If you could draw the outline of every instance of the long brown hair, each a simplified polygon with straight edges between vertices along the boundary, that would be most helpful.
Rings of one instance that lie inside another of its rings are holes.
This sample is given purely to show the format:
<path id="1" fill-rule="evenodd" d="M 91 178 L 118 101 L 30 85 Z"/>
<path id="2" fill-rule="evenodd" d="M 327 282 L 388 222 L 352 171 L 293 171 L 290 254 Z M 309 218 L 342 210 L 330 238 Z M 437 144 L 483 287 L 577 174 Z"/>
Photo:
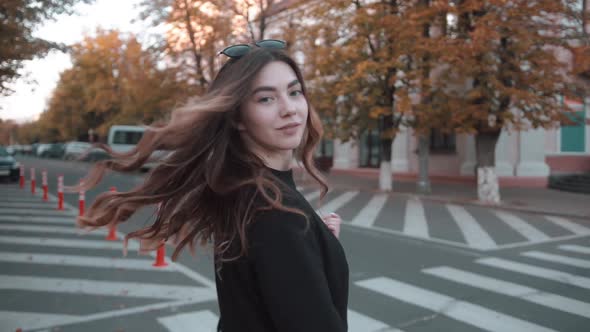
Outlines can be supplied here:
<path id="1" fill-rule="evenodd" d="M 83 187 L 87 189 L 96 185 L 107 170 L 130 172 L 140 169 L 157 150 L 168 152 L 149 173 L 142 184 L 128 192 L 106 192 L 99 195 L 90 207 L 85 215 L 78 218 L 78 225 L 85 227 L 99 227 L 124 222 L 140 208 L 147 205 L 158 205 L 153 224 L 128 234 L 125 239 L 138 238 L 143 250 L 153 250 L 172 238 L 176 246 L 172 259 L 176 259 L 181 250 L 188 244 L 194 253 L 196 243 L 203 247 L 210 242 L 214 243 L 213 250 L 216 263 L 233 260 L 247 254 L 246 226 L 251 223 L 256 212 L 261 209 L 275 208 L 301 214 L 303 212 L 282 205 L 279 184 L 260 158 L 247 149 L 236 128 L 240 118 L 240 106 L 249 94 L 253 80 L 263 67 L 273 61 L 282 61 L 291 67 L 301 83 L 303 94 L 307 96 L 305 85 L 300 69 L 291 58 L 280 50 L 256 48 L 240 59 L 230 59 L 222 67 L 205 95 L 174 111 L 168 124 L 147 127 L 142 138 L 135 148 L 127 153 L 116 153 L 103 143 L 98 145 L 112 155 L 114 159 L 98 162 L 84 181 Z M 321 186 L 321 198 L 327 191 L 327 184 L 312 162 L 313 152 L 323 133 L 320 119 L 312 107 L 308 105 L 309 109 L 306 129 L 300 146 L 295 152 L 305 169 Z M 240 250 L 234 257 L 226 257 L 237 240 Z M 254 205 L 255 197 L 263 198 L 269 204 L 262 207 Z"/>

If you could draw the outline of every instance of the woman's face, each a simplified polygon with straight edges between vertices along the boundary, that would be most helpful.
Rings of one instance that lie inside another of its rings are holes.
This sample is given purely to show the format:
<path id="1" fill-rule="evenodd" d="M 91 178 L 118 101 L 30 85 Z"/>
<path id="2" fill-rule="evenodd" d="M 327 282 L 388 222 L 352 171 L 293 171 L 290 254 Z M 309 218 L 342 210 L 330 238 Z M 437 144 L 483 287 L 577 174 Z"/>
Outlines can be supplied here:
<path id="1" fill-rule="evenodd" d="M 308 113 L 308 103 L 302 92 L 301 82 L 299 82 L 295 73 L 290 66 L 281 61 L 274 61 L 263 67 L 254 80 L 249 94 L 242 105 L 241 110 L 242 122 L 237 126 L 250 149 L 264 159 L 275 159 L 282 156 L 286 158 L 290 158 L 294 149 L 299 146 L 306 128 Z"/>

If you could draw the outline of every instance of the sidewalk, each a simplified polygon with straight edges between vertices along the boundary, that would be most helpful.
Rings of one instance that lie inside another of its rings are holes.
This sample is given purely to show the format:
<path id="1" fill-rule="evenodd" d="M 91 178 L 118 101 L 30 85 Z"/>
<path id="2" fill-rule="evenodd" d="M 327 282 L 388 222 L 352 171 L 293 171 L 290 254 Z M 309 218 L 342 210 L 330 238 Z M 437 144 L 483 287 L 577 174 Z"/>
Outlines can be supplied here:
<path id="1" fill-rule="evenodd" d="M 455 181 L 431 179 L 431 185 L 432 193 L 427 195 L 416 194 L 416 181 L 402 178 L 397 180 L 394 174 L 393 190 L 394 194 L 411 195 L 426 200 L 465 205 L 477 205 L 502 209 L 577 218 L 590 219 L 590 195 L 573 193 L 545 188 L 533 187 L 514 187 L 500 188 L 500 194 L 502 201 L 499 205 L 484 204 L 477 200 L 477 186 L 475 181 L 468 181 L 459 180 Z M 347 170 L 333 170 L 326 176 L 331 189 L 371 191 L 378 192 L 378 169 L 374 172 Z M 305 182 L 312 184 L 309 176 Z"/>

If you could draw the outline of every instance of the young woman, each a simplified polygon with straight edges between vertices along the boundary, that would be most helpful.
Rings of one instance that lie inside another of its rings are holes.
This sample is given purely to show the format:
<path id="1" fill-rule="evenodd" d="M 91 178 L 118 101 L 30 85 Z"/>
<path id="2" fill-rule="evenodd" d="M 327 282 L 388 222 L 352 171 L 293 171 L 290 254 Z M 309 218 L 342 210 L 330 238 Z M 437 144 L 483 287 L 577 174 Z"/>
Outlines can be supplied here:
<path id="1" fill-rule="evenodd" d="M 115 154 L 116 159 L 100 162 L 85 182 L 87 187 L 94 186 L 106 170 L 131 171 L 140 168 L 155 150 L 167 150 L 171 152 L 151 171 L 142 185 L 129 192 L 103 194 L 98 197 L 85 216 L 78 219 L 81 226 L 98 227 L 125 221 L 141 206 L 158 203 L 155 222 L 148 227 L 128 234 L 126 238 L 139 238 L 144 249 L 154 249 L 171 239 L 176 243 L 173 260 L 187 244 L 194 250 L 195 243 L 205 246 L 212 241 L 216 270 L 216 281 L 220 313 L 218 331 L 229 332 L 253 331 L 334 332 L 347 330 L 348 266 L 344 251 L 337 238 L 340 219 L 336 214 L 321 219 L 296 188 L 291 167 L 293 159 L 297 157 L 302 161 L 305 169 L 321 186 L 323 197 L 328 187 L 312 162 L 313 150 L 323 134 L 318 116 L 308 102 L 303 78 L 297 64 L 282 51 L 284 41 L 266 40 L 250 45 L 233 45 L 222 51 L 229 59 L 220 70 L 206 95 L 174 112 L 171 121 L 165 126 L 148 128 L 136 149 L 126 154 Z"/>

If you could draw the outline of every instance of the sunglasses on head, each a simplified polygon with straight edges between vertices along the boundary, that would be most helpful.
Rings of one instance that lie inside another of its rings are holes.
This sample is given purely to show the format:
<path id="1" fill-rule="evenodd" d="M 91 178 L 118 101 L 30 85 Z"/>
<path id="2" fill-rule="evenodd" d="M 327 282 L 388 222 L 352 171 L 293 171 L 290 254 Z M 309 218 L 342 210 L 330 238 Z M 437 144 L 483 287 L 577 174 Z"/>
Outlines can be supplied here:
<path id="1" fill-rule="evenodd" d="M 251 49 L 252 45 L 248 44 L 237 44 L 228 47 L 219 52 L 218 55 L 223 54 L 231 58 L 236 59 L 241 57 L 247 54 Z M 266 40 L 261 40 L 254 43 L 254 45 L 261 48 L 276 49 L 284 49 L 286 46 L 286 42 L 281 40 L 271 39 L 264 39 Z"/>

